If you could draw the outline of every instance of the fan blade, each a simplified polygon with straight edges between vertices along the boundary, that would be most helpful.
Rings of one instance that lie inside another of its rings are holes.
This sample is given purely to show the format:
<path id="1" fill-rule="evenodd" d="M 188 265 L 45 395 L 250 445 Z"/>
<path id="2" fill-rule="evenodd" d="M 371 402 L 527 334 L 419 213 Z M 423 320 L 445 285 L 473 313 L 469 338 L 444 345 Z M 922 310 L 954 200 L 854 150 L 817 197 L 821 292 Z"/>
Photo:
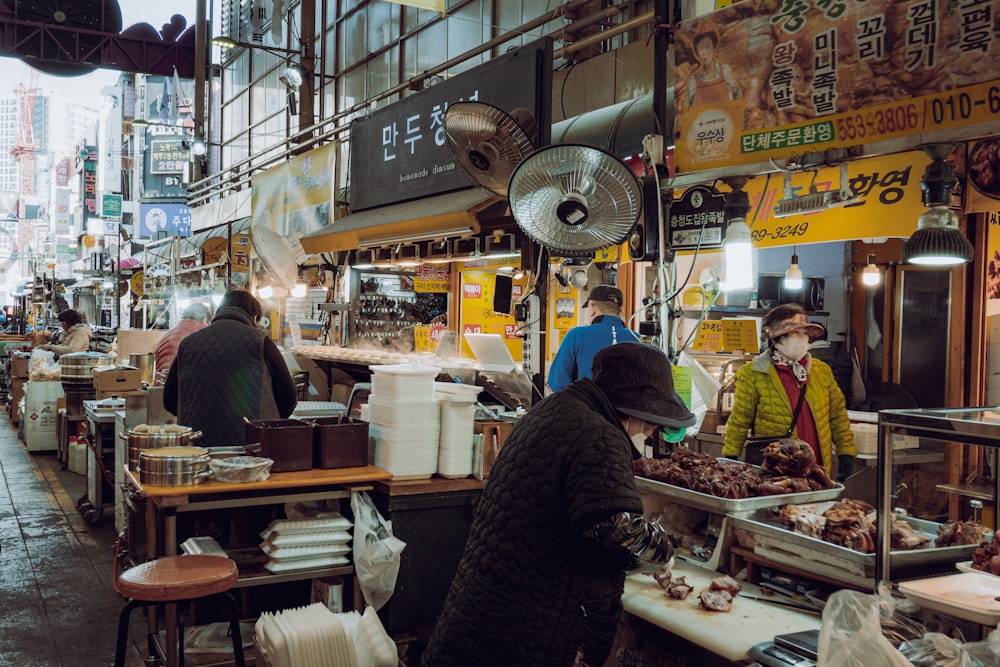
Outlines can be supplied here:
<path id="1" fill-rule="evenodd" d="M 449 106 L 444 122 L 447 146 L 456 162 L 479 187 L 501 198 L 506 198 L 510 176 L 514 169 L 533 149 L 530 138 L 515 120 L 498 108 L 480 102 L 458 102 Z"/>
<path id="2" fill-rule="evenodd" d="M 294 286 L 297 280 L 297 262 L 291 246 L 285 237 L 270 229 L 259 225 L 253 225 L 252 230 L 252 241 L 254 250 L 260 258 L 268 272 L 283 289 L 289 290 Z"/>
<path id="3" fill-rule="evenodd" d="M 612 155 L 595 147 L 573 144 L 559 144 L 538 150 L 523 161 L 512 174 L 509 186 L 511 211 L 519 225 L 530 238 L 548 248 L 563 252 L 585 254 L 622 243 L 630 233 L 641 213 L 642 195 L 640 184 L 627 165 Z"/>

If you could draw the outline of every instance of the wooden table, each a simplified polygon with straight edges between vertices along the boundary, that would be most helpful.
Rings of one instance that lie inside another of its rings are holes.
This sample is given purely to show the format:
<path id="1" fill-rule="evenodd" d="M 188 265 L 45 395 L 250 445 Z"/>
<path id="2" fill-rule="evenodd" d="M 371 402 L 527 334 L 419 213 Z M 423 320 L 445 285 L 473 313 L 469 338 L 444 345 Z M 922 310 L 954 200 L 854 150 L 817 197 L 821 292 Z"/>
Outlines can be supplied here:
<path id="1" fill-rule="evenodd" d="M 148 557 L 177 554 L 176 516 L 178 512 L 269 505 L 293 502 L 347 498 L 353 493 L 372 489 L 371 483 L 392 478 L 391 472 L 370 465 L 362 467 L 334 469 L 315 469 L 271 474 L 267 480 L 259 482 L 235 483 L 208 481 L 197 485 L 169 487 L 142 484 L 137 472 L 128 469 L 126 464 L 124 471 L 127 480 L 157 511 L 146 511 L 147 549 Z M 338 568 L 300 571 L 252 578 L 237 582 L 236 587 L 257 585 L 339 574 L 351 574 L 354 570 L 349 566 Z M 168 605 L 164 621 L 166 645 L 165 649 L 167 665 L 177 665 L 177 641 L 176 610 Z M 157 535 L 158 515 L 163 515 L 163 535 Z M 151 624 L 155 626 L 155 616 L 151 616 Z"/>

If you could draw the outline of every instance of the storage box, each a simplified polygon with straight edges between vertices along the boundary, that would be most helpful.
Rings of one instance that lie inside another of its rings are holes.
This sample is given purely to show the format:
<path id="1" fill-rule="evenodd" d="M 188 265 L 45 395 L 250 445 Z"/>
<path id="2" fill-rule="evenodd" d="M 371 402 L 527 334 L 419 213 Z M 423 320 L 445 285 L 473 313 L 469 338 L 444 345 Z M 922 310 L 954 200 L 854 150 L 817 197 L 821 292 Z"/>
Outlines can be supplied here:
<path id="1" fill-rule="evenodd" d="M 501 446 L 513 427 L 515 423 L 499 420 L 476 420 L 474 427 L 474 433 L 484 435 L 483 455 L 483 477 L 488 476 L 490 469 L 498 454 Z"/>
<path id="2" fill-rule="evenodd" d="M 314 426 L 314 467 L 324 469 L 368 466 L 369 462 L 369 440 L 367 423 L 344 417 L 327 417 L 306 420 Z"/>
<path id="3" fill-rule="evenodd" d="M 260 420 L 252 421 L 246 425 L 246 442 L 248 446 L 254 443 L 260 443 L 259 456 L 272 459 L 274 463 L 271 469 L 272 473 L 307 470 L 312 469 L 314 443 L 313 426 L 305 421 L 291 419 L 281 420 Z"/>
<path id="4" fill-rule="evenodd" d="M 137 368 L 128 366 L 110 366 L 106 367 L 97 367 L 92 370 L 93 386 L 97 392 L 114 392 L 122 395 L 126 392 L 140 389 L 142 385 L 141 371 Z"/>
<path id="5" fill-rule="evenodd" d="M 30 354 L 26 355 L 16 353 L 11 357 L 10 368 L 10 376 L 13 378 L 28 378 L 29 374 Z"/>
<path id="6" fill-rule="evenodd" d="M 343 577 L 338 577 L 317 578 L 312 580 L 311 594 L 310 603 L 321 603 L 328 608 L 331 612 L 340 613 L 344 611 L 344 603 L 343 599 L 344 587 Z"/>

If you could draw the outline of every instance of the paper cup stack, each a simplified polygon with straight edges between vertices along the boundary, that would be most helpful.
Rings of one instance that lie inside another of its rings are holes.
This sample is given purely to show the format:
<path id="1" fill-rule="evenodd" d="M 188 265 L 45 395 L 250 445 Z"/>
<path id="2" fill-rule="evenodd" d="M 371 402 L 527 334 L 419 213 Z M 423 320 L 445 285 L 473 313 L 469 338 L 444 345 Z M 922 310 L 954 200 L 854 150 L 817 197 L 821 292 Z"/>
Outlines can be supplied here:
<path id="1" fill-rule="evenodd" d="M 454 383 L 435 383 L 435 394 L 441 404 L 441 425 L 440 446 L 438 456 L 438 475 L 450 478 L 462 478 L 471 475 L 473 471 L 473 447 L 475 406 L 480 387 Z"/>
<path id="2" fill-rule="evenodd" d="M 368 399 L 369 436 L 375 440 L 375 465 L 392 473 L 395 479 L 415 479 L 428 478 L 437 471 L 439 438 L 441 425 L 440 410 L 434 396 L 434 378 L 438 372 L 437 368 L 415 364 L 398 364 L 392 365 L 372 366 L 372 391 Z"/>

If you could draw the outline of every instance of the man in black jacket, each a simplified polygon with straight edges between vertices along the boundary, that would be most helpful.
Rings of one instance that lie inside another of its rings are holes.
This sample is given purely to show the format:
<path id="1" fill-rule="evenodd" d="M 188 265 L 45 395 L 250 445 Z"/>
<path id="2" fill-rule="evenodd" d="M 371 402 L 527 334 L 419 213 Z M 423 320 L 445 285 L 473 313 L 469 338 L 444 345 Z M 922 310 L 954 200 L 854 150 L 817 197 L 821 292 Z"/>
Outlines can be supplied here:
<path id="1" fill-rule="evenodd" d="M 643 571 L 657 571 L 672 557 L 672 546 L 659 524 L 646 522 L 632 467 L 638 444 L 662 427 L 676 429 L 691 425 L 695 420 L 674 390 L 670 362 L 659 349 L 640 343 L 622 343 L 601 349 L 594 357 L 593 378 L 582 378 L 544 399 L 517 422 L 501 449 L 475 513 L 465 550 L 423 660 L 424 667 L 594 667 L 604 664 L 615 637 L 627 569 L 641 567 Z"/>
<path id="2" fill-rule="evenodd" d="M 178 423 L 201 431 L 203 446 L 236 446 L 245 444 L 245 418 L 250 420 L 287 418 L 298 404 L 296 387 L 285 362 L 275 344 L 257 324 L 262 312 L 259 302 L 248 291 L 232 290 L 225 295 L 210 326 L 187 336 L 181 343 L 164 385 L 163 406 L 178 417 Z"/>

